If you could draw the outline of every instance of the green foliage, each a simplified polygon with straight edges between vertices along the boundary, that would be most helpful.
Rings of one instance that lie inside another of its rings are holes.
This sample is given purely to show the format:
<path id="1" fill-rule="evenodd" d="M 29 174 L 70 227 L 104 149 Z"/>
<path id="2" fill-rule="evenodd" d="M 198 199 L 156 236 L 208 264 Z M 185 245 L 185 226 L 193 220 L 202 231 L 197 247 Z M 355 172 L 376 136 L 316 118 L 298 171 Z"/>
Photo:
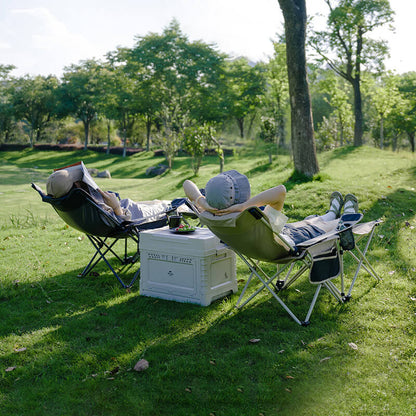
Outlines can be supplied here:
<path id="1" fill-rule="evenodd" d="M 245 58 L 241 58 L 227 62 L 225 69 L 227 77 L 227 93 L 224 98 L 225 102 L 224 104 L 229 110 L 228 115 L 236 120 L 240 131 L 240 137 L 243 138 L 245 133 L 244 124 L 246 117 L 250 115 L 253 116 L 258 105 L 265 90 L 265 81 L 264 70 L 261 65 L 252 66 Z"/>
<path id="2" fill-rule="evenodd" d="M 321 124 L 318 129 L 317 135 L 320 139 L 320 143 L 316 144 L 323 149 L 328 149 L 330 145 L 337 145 L 338 142 L 340 146 L 352 143 L 353 133 L 353 115 L 352 106 L 350 103 L 350 94 L 347 88 L 346 81 L 336 75 L 331 71 L 322 72 L 323 76 L 317 84 L 319 89 L 323 93 L 323 98 L 330 106 L 332 110 L 329 117 L 324 117 Z"/>
<path id="3" fill-rule="evenodd" d="M 373 107 L 375 114 L 374 118 L 377 126 L 379 135 L 375 135 L 378 139 L 378 145 L 381 149 L 386 145 L 385 140 L 384 133 L 385 126 L 390 114 L 400 112 L 403 108 L 403 97 L 400 93 L 398 87 L 398 77 L 388 74 L 378 79 L 369 81 L 369 92 L 370 102 Z"/>
<path id="4" fill-rule="evenodd" d="M 416 108 L 416 72 L 410 72 L 403 75 L 399 81 L 399 90 L 402 95 L 403 99 L 402 105 L 399 107 L 399 111 L 394 114 L 398 128 L 405 132 L 408 136 L 409 141 L 411 145 L 412 152 L 415 152 L 415 138 L 416 120 L 415 116 Z"/>
<path id="5" fill-rule="evenodd" d="M 83 122 L 84 128 L 84 149 L 86 150 L 88 144 L 90 131 L 90 125 L 93 119 L 97 117 L 97 113 L 102 96 L 105 92 L 105 85 L 101 84 L 100 69 L 100 65 L 97 61 L 89 60 L 77 65 L 72 65 L 65 69 L 65 71 L 60 89 L 61 97 L 59 110 L 62 116 L 70 115 L 79 119 Z"/>
<path id="6" fill-rule="evenodd" d="M 23 119 L 30 129 L 30 143 L 32 147 L 35 140 L 39 141 L 41 135 L 44 130 L 56 113 L 58 81 L 56 77 L 51 76 L 45 77 L 40 76 L 32 77 L 27 76 L 13 82 L 12 103 L 14 111 L 14 116 L 19 119 Z"/>
<path id="7" fill-rule="evenodd" d="M 173 20 L 161 33 L 152 33 L 137 37 L 133 48 L 120 48 L 107 54 L 105 62 L 89 60 L 67 67 L 61 80 L 51 77 L 29 77 L 15 78 L 11 76 L 12 66 L 0 65 L 0 143 L 48 142 L 96 142 L 130 146 L 144 146 L 150 152 L 152 145 L 166 147 L 172 164 L 180 144 L 182 130 L 190 121 L 201 127 L 206 123 L 217 126 L 219 140 L 214 142 L 223 168 L 222 143 L 240 148 L 259 144 L 255 139 L 265 134 L 261 118 L 270 118 L 276 126 L 276 138 L 280 154 L 294 148 L 287 144 L 287 125 L 289 117 L 289 102 L 285 38 L 281 36 L 273 42 L 274 54 L 267 63 L 254 64 L 245 59 L 229 60 L 212 45 L 199 41 L 191 41 L 182 31 L 177 21 Z M 369 38 L 374 28 L 392 21 L 392 14 L 387 1 L 363 0 L 327 1 L 332 11 L 328 18 L 328 26 L 324 32 L 316 32 L 312 40 L 326 58 L 330 59 L 329 65 L 322 69 L 316 63 L 308 67 L 308 76 L 311 87 L 316 144 L 319 151 L 351 144 L 354 126 L 352 110 L 362 93 L 364 141 L 382 147 L 415 149 L 415 107 L 416 97 L 414 73 L 393 76 L 385 74 L 373 83 L 372 78 L 387 54 L 384 43 L 377 46 Z M 353 97 L 353 89 L 345 87 L 352 80 L 360 83 L 360 96 Z M 357 31 L 361 31 L 363 46 L 359 60 L 357 57 Z M 362 68 L 359 76 L 354 72 L 358 67 Z M 259 146 L 259 152 L 268 146 Z M 343 40 L 348 51 L 342 48 Z"/>
<path id="8" fill-rule="evenodd" d="M 367 70 L 373 69 L 380 72 L 383 68 L 383 60 L 387 54 L 386 42 L 381 40 L 377 41 L 371 39 L 369 35 L 379 27 L 389 25 L 393 22 L 393 13 L 388 0 L 325 0 L 328 6 L 329 12 L 326 31 L 315 31 L 310 41 L 316 52 L 329 63 L 332 68 L 338 73 L 346 78 L 359 76 L 356 70 L 361 71 L 360 65 L 365 66 Z M 335 59 L 330 59 L 330 50 L 336 55 Z"/>
<path id="9" fill-rule="evenodd" d="M 11 137 L 15 128 L 14 112 L 13 103 L 13 86 L 14 86 L 9 74 L 15 67 L 11 65 L 4 65 L 0 64 L 0 144 L 2 141 L 7 142 Z"/>
<path id="10" fill-rule="evenodd" d="M 362 145 L 363 123 L 361 89 L 361 80 L 363 69 L 372 70 L 380 73 L 384 68 L 383 63 L 388 51 L 386 41 L 371 39 L 371 33 L 380 27 L 391 24 L 393 20 L 393 12 L 390 7 L 388 0 L 325 0 L 329 10 L 326 30 L 320 31 L 315 30 L 310 38 L 309 43 L 318 55 L 318 59 L 328 63 L 332 69 L 352 85 L 354 93 L 354 112 L 355 116 L 354 145 Z"/>
<path id="11" fill-rule="evenodd" d="M 183 134 L 183 140 L 182 145 L 184 150 L 188 152 L 191 156 L 191 164 L 195 175 L 197 175 L 201 165 L 202 160 L 204 156 L 206 148 L 210 145 L 212 134 L 216 134 L 211 130 L 213 129 L 208 125 L 206 124 L 202 126 L 194 126 L 185 128 Z"/>
<path id="12" fill-rule="evenodd" d="M 267 117 L 261 117 L 261 123 L 259 137 L 266 145 L 267 150 L 269 157 L 269 163 L 273 162 L 272 161 L 272 153 L 276 151 L 276 147 L 277 127 L 274 119 Z"/>
<path id="13" fill-rule="evenodd" d="M 263 99 L 263 110 L 268 116 L 272 117 L 276 126 L 276 137 L 280 147 L 285 147 L 286 141 L 286 115 L 289 111 L 289 92 L 287 68 L 286 55 L 286 44 L 281 38 L 280 41 L 273 41 L 274 50 L 274 54 L 269 61 L 267 65 L 267 69 L 266 73 L 267 81 L 266 93 Z"/>
<path id="14" fill-rule="evenodd" d="M 149 120 L 162 122 L 166 107 L 171 106 L 171 102 L 175 101 L 176 111 L 202 122 L 222 119 L 224 117 L 220 110 L 219 99 L 219 89 L 222 82 L 222 68 L 224 57 L 211 46 L 200 41 L 190 42 L 187 36 L 183 34 L 177 21 L 173 20 L 164 30 L 162 34 L 151 33 L 145 36 L 139 37 L 135 46 L 126 57 L 126 70 L 139 81 L 139 107 L 141 114 L 145 115 Z"/>
<path id="15" fill-rule="evenodd" d="M 181 146 L 183 134 L 183 129 L 186 122 L 186 115 L 181 112 L 180 99 L 174 99 L 167 105 L 163 104 L 161 109 L 160 116 L 162 127 L 155 137 L 155 144 L 161 147 L 164 152 L 169 169 L 171 169 L 173 161 L 177 153 Z"/>

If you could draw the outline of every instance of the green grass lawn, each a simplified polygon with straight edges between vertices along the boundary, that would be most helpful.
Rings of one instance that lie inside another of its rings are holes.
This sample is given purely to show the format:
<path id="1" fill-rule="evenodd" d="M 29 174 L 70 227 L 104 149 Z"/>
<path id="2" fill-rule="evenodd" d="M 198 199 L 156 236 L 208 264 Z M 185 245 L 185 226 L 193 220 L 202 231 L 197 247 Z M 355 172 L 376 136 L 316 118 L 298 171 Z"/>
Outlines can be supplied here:
<path id="1" fill-rule="evenodd" d="M 81 160 L 89 167 L 110 170 L 113 179 L 96 180 L 103 189 L 119 191 L 122 196 L 137 200 L 182 197 L 182 182 L 191 177 L 201 188 L 218 170 L 218 161 L 214 157 L 206 159 L 198 177 L 193 178 L 188 157 L 176 158 L 173 170 L 159 177 L 146 178 L 145 169 L 164 161 L 145 153 L 126 158 L 79 152 L 45 152 L 29 151 L 0 153 L 0 415 L 71 415 L 75 416 L 94 415 L 239 415 L 416 415 L 416 228 L 416 160 L 412 154 L 390 152 L 365 147 L 340 149 L 319 155 L 321 172 L 314 181 L 304 182 L 290 178 L 293 167 L 287 155 L 278 156 L 270 166 L 266 157 L 247 151 L 226 159 L 226 169 L 235 168 L 249 176 L 253 194 L 282 182 L 289 189 L 284 210 L 292 222 L 310 214 L 325 212 L 332 190 L 357 194 L 365 220 L 385 219 L 377 229 L 368 257 L 383 280 L 379 283 L 364 272 L 360 273 L 350 302 L 340 306 L 325 290 L 321 293 L 308 327 L 299 327 L 265 291 L 239 312 L 234 309 L 238 294 L 203 307 L 140 296 L 138 281 L 129 293 L 122 289 L 112 274 L 102 267 L 98 276 L 81 279 L 76 277 L 92 253 L 88 240 L 78 231 L 68 228 L 51 208 L 29 186 L 33 180 L 44 189 L 46 179 L 54 168 Z M 282 296 L 301 316 L 305 316 L 314 288 L 304 278 Z M 139 373 L 132 369 L 141 357 L 150 363 L 149 369 Z M 238 261 L 238 280 L 246 280 L 249 274 Z M 352 273 L 352 264 L 347 260 L 346 271 Z M 252 338 L 260 339 L 259 343 L 249 343 Z"/>

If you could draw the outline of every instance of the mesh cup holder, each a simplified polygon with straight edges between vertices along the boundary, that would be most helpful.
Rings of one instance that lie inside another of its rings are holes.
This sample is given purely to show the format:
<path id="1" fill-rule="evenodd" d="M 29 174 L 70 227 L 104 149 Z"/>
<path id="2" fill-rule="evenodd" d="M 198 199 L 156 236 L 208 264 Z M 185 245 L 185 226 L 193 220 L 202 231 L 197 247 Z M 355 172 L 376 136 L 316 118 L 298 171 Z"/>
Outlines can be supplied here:
<path id="1" fill-rule="evenodd" d="M 340 243 L 341 247 L 345 250 L 350 250 L 354 249 L 355 245 L 354 234 L 353 236 L 352 228 L 349 228 L 339 233 L 340 241 Z"/>

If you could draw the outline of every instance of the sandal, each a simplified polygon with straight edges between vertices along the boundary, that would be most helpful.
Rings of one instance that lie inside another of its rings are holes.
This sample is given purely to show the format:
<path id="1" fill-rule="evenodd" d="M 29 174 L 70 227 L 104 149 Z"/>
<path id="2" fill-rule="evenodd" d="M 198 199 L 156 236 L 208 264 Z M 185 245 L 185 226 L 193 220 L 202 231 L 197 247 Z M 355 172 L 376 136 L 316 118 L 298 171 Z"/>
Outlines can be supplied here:
<path id="1" fill-rule="evenodd" d="M 345 206 L 347 202 L 349 202 L 351 203 L 349 207 L 347 207 L 347 211 L 349 211 L 352 209 L 350 208 L 354 209 L 355 214 L 356 213 L 358 213 L 358 208 L 359 208 L 358 204 L 358 200 L 356 196 L 352 194 L 347 194 L 344 199 L 344 214 L 345 212 Z M 351 205 L 352 203 L 352 206 Z"/>
<path id="2" fill-rule="evenodd" d="M 332 212 L 335 214 L 336 218 L 339 218 L 340 217 L 342 208 L 344 204 L 344 200 L 341 193 L 337 191 L 335 191 L 331 194 L 330 199 L 330 209 L 326 212 Z M 338 208 L 336 208 L 332 207 L 332 202 L 335 200 L 333 199 L 337 200 L 338 204 Z"/>

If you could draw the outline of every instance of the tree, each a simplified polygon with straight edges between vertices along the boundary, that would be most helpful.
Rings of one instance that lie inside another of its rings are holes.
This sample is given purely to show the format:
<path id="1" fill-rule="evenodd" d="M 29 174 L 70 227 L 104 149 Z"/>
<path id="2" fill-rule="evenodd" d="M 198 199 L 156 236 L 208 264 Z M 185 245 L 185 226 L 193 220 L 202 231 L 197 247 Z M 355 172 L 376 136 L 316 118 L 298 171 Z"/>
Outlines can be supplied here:
<path id="1" fill-rule="evenodd" d="M 360 147 L 363 143 L 363 117 L 361 87 L 361 78 L 363 69 L 380 71 L 383 67 L 383 61 L 388 52 L 386 41 L 377 41 L 370 38 L 370 34 L 376 29 L 393 21 L 393 12 L 390 7 L 388 0 L 324 0 L 330 10 L 327 21 L 328 31 L 315 31 L 310 41 L 311 45 L 321 58 L 339 75 L 347 80 L 352 85 L 354 96 L 354 114 L 355 118 L 354 135 L 354 145 Z"/>
<path id="2" fill-rule="evenodd" d="M 160 131 L 156 136 L 156 144 L 160 146 L 164 153 L 169 169 L 171 169 L 175 156 L 181 145 L 183 134 L 183 127 L 186 123 L 185 119 L 186 115 L 183 114 L 180 108 L 180 103 L 173 96 L 169 106 L 163 103 L 160 114 L 160 118 L 162 125 Z"/>
<path id="3" fill-rule="evenodd" d="M 339 145 L 343 146 L 346 139 L 348 140 L 349 133 L 352 128 L 352 117 L 353 115 L 348 93 L 346 90 L 345 82 L 337 76 L 326 70 L 326 77 L 319 82 L 320 90 L 325 94 L 324 99 L 330 106 L 332 110 L 331 114 L 334 118 L 337 126 L 335 130 L 335 142 L 339 137 Z M 329 122 L 327 118 L 326 123 Z"/>
<path id="4" fill-rule="evenodd" d="M 286 122 L 285 117 L 286 111 L 289 105 L 289 92 L 286 53 L 286 45 L 284 39 L 280 39 L 279 41 L 273 41 L 274 53 L 267 66 L 267 89 L 264 101 L 266 111 L 273 118 L 273 122 L 276 127 L 274 130 L 280 147 L 285 147 Z"/>
<path id="5" fill-rule="evenodd" d="M 164 31 L 160 34 L 151 33 L 145 36 L 137 38 L 137 42 L 127 57 L 127 71 L 139 81 L 138 101 L 140 113 L 145 117 L 147 128 L 147 140 L 149 149 L 151 123 L 165 124 L 170 122 L 165 118 L 178 120 L 179 113 L 181 113 L 181 119 L 193 119 L 201 122 L 213 120 L 219 117 L 216 89 L 222 74 L 222 65 L 224 57 L 215 50 L 215 48 L 200 41 L 192 42 L 182 33 L 178 22 L 174 19 Z M 175 114 L 168 115 L 166 111 L 174 110 Z"/>
<path id="6" fill-rule="evenodd" d="M 10 76 L 10 73 L 15 67 L 11 65 L 0 65 L 0 133 L 0 137 L 4 137 L 4 141 L 8 143 L 10 136 L 11 132 L 15 123 L 14 119 L 13 98 L 14 87 L 14 83 Z"/>
<path id="7" fill-rule="evenodd" d="M 228 115 L 236 120 L 240 133 L 241 138 L 245 138 L 245 121 L 248 115 L 255 116 L 255 111 L 261 101 L 261 97 L 265 91 L 265 78 L 262 72 L 258 67 L 250 65 L 246 58 L 240 58 L 235 60 L 228 62 L 226 66 L 226 80 L 227 86 L 226 95 L 223 100 L 227 101 L 225 105 L 228 109 Z"/>
<path id="8" fill-rule="evenodd" d="M 382 77 L 371 84 L 369 95 L 373 106 L 377 115 L 377 120 L 379 128 L 379 146 L 382 150 L 384 146 L 384 132 L 385 122 L 387 118 L 392 112 L 394 108 L 400 105 L 401 97 L 398 88 L 398 80 L 396 76 L 392 75 L 388 75 Z"/>
<path id="9" fill-rule="evenodd" d="M 123 140 L 123 157 L 126 157 L 127 136 L 133 133 L 133 127 L 138 117 L 139 107 L 137 98 L 139 95 L 137 91 L 137 81 L 126 72 L 125 65 L 112 65 L 102 66 L 100 74 L 101 82 L 101 86 L 105 88 L 105 96 L 97 105 L 97 109 L 105 115 L 107 119 L 116 121 L 119 128 L 122 134 Z"/>
<path id="10" fill-rule="evenodd" d="M 105 91 L 100 81 L 100 77 L 101 65 L 97 62 L 93 60 L 83 61 L 80 65 L 72 65 L 66 68 L 64 74 L 61 88 L 60 107 L 60 115 L 71 115 L 81 120 L 84 126 L 84 150 L 86 150 L 88 145 L 91 122 L 97 117 L 98 105 L 99 101 L 105 96 Z"/>
<path id="11" fill-rule="evenodd" d="M 385 130 L 390 133 L 392 140 L 392 150 L 396 152 L 399 148 L 399 141 L 402 133 L 407 133 L 406 129 L 413 124 L 413 130 L 414 128 L 414 117 L 411 113 L 412 107 L 411 101 L 401 96 L 399 101 L 397 103 L 392 109 L 386 121 Z M 412 135 L 408 135 L 409 140 L 412 147 L 412 151 L 414 152 L 414 135 L 412 140 Z"/>
<path id="12" fill-rule="evenodd" d="M 15 117 L 25 120 L 29 127 L 30 146 L 33 147 L 34 141 L 39 141 L 42 132 L 55 114 L 56 110 L 56 105 L 58 82 L 57 78 L 53 76 L 44 77 L 42 76 L 31 77 L 27 76 L 16 80 L 13 98 L 13 104 Z"/>
<path id="13" fill-rule="evenodd" d="M 211 128 L 205 124 L 201 126 L 194 126 L 185 128 L 183 134 L 183 141 L 182 143 L 184 150 L 188 152 L 191 156 L 191 162 L 194 175 L 198 174 L 205 151 L 211 140 Z"/>
<path id="14" fill-rule="evenodd" d="M 276 144 L 276 133 L 277 129 L 276 124 L 274 119 L 269 117 L 262 117 L 261 129 L 259 135 L 260 139 L 266 144 L 270 165 L 272 162 L 272 154 L 275 150 Z"/>
<path id="15" fill-rule="evenodd" d="M 278 0 L 284 17 L 287 62 L 290 100 L 291 108 L 291 131 L 293 155 L 295 170 L 309 177 L 311 177 L 319 171 L 315 145 L 311 104 L 307 74 L 305 49 L 306 31 L 306 9 L 305 0 Z"/>
<path id="16" fill-rule="evenodd" d="M 416 72 L 410 72 L 402 75 L 400 78 L 398 89 L 405 101 L 403 105 L 404 110 L 400 114 L 396 115 L 396 120 L 400 127 L 400 129 L 406 133 L 408 137 L 412 152 L 415 153 L 415 143 L 416 121 Z"/>

